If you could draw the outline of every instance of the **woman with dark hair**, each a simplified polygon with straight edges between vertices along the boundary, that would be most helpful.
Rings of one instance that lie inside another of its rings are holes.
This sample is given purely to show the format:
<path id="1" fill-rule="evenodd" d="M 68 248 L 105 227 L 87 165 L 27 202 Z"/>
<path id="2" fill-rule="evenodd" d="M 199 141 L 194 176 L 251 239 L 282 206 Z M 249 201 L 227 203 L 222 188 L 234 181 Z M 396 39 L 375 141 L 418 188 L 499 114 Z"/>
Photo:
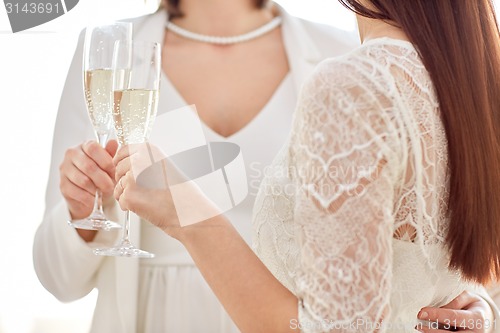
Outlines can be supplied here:
<path id="1" fill-rule="evenodd" d="M 182 228 L 169 192 L 139 187 L 130 172 L 130 156 L 127 149 L 120 149 L 114 159 L 119 185 L 115 187 L 115 196 L 123 209 L 130 209 L 153 223 L 185 246 L 215 293 L 242 332 L 391 332 L 440 331 L 452 328 L 469 332 L 490 331 L 494 323 L 485 323 L 484 318 L 463 321 L 442 317 L 427 328 L 417 318 L 428 319 L 422 308 L 430 304 L 437 307 L 445 305 L 468 288 L 498 280 L 500 270 L 500 127 L 500 36 L 491 0 L 365 0 L 342 0 L 344 4 L 357 13 L 362 46 L 346 55 L 324 61 L 318 66 L 301 91 L 290 136 L 262 183 L 254 210 L 254 254 L 224 215 Z"/>

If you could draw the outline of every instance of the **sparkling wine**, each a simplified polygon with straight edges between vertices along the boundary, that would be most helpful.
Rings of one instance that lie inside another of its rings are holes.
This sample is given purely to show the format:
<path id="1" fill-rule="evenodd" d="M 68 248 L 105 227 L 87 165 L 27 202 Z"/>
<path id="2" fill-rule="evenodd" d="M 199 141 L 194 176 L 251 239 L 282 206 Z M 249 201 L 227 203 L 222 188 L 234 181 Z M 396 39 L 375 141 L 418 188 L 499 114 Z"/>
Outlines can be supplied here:
<path id="1" fill-rule="evenodd" d="M 158 90 L 132 89 L 127 89 L 123 90 L 115 90 L 114 97 L 115 102 L 113 115 L 116 135 L 121 145 L 143 143 L 149 138 L 156 115 L 157 110 L 158 94 Z"/>
<path id="2" fill-rule="evenodd" d="M 113 89 L 124 89 L 128 82 L 128 78 L 127 71 L 123 70 L 117 70 L 115 76 L 113 77 L 113 72 L 111 69 L 95 69 L 86 71 L 84 77 L 85 94 L 89 115 L 92 123 L 98 135 L 104 135 L 108 134 L 112 127 L 113 99 Z M 113 79 L 114 77 L 115 83 L 113 87 Z"/>

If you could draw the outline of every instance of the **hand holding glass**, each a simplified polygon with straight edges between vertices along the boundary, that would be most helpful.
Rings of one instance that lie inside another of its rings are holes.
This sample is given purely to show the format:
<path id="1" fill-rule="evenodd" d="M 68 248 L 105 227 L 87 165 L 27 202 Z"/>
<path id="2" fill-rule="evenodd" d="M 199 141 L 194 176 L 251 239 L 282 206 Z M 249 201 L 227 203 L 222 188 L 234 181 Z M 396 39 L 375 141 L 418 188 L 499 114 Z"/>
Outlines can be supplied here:
<path id="1" fill-rule="evenodd" d="M 112 130 L 112 117 L 114 97 L 112 88 L 127 85 L 125 73 L 114 75 L 112 68 L 114 45 L 118 40 L 124 44 L 130 44 L 132 40 L 132 23 L 117 22 L 110 25 L 88 27 L 85 34 L 83 72 L 84 90 L 88 113 L 99 143 L 102 147 L 106 146 Z M 108 230 L 114 228 L 121 228 L 120 224 L 107 219 L 103 211 L 101 190 L 97 189 L 95 196 L 93 212 L 87 218 L 80 220 L 68 221 L 70 225 L 76 228 L 91 230 Z M 118 82 L 113 82 L 114 78 Z"/>
<path id="2" fill-rule="evenodd" d="M 114 53 L 113 69 L 115 74 L 122 71 L 129 76 L 127 89 L 114 88 L 115 103 L 113 115 L 116 134 L 120 145 L 139 144 L 147 142 L 156 116 L 161 68 L 160 45 L 156 43 L 133 41 L 131 46 L 117 41 Z M 127 211 L 121 242 L 113 248 L 105 249 L 95 249 L 94 253 L 98 255 L 151 258 L 155 255 L 137 248 L 130 242 L 130 212 Z"/>

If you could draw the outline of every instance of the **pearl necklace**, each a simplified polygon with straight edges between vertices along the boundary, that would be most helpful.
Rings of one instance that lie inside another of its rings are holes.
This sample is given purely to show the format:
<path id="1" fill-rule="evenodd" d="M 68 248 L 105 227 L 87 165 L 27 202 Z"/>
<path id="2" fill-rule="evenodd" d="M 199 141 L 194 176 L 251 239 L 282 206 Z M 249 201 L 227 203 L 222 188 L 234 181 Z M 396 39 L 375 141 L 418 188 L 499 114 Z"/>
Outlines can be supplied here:
<path id="1" fill-rule="evenodd" d="M 240 43 L 249 41 L 257 38 L 266 34 L 279 26 L 282 22 L 282 18 L 278 16 L 271 20 L 271 21 L 256 29 L 247 33 L 241 35 L 224 37 L 222 36 L 213 36 L 198 34 L 182 28 L 169 21 L 165 25 L 166 29 L 170 30 L 174 33 L 180 36 L 194 41 L 207 43 L 211 44 L 222 45 L 228 45 Z"/>

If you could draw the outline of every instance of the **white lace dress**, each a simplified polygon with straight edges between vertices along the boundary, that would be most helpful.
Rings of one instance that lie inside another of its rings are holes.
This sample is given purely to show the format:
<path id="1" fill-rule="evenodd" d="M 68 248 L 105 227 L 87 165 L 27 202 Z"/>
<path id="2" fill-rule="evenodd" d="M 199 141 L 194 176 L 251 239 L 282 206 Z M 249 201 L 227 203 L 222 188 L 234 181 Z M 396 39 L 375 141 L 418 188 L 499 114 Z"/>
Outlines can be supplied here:
<path id="1" fill-rule="evenodd" d="M 322 62 L 305 86 L 300 96 L 290 137 L 261 185 L 254 210 L 254 250 L 274 275 L 300 299 L 299 318 L 303 332 L 372 332 L 381 327 L 378 332 L 415 332 L 414 328 L 418 323 L 416 316 L 422 307 L 444 305 L 465 289 L 466 285 L 459 274 L 448 270 L 448 253 L 445 243 L 448 221 L 446 214 L 448 191 L 447 164 L 447 143 L 432 82 L 415 48 L 408 42 L 385 38 L 370 41 L 348 55 Z"/>

